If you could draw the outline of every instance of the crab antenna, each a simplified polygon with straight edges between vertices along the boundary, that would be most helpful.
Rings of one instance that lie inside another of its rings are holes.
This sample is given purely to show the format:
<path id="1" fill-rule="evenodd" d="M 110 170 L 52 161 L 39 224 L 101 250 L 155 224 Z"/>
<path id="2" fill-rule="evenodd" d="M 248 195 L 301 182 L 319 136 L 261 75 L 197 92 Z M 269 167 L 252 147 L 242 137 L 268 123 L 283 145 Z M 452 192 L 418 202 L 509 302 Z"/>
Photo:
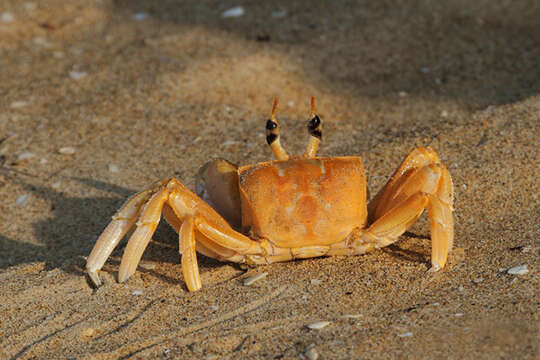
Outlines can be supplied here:
<path id="1" fill-rule="evenodd" d="M 278 99 L 275 97 L 270 118 L 266 123 L 266 138 L 267 142 L 270 146 L 274 154 L 278 160 L 287 160 L 289 157 L 287 153 L 280 143 L 280 128 L 275 117 L 275 113 L 277 108 L 278 103 Z"/>
<path id="2" fill-rule="evenodd" d="M 312 95 L 311 102 L 311 109 L 310 120 L 308 120 L 307 126 L 310 136 L 310 140 L 307 147 L 305 154 L 306 157 L 311 158 L 315 156 L 322 138 L 322 122 L 320 118 L 315 111 L 315 99 Z"/>

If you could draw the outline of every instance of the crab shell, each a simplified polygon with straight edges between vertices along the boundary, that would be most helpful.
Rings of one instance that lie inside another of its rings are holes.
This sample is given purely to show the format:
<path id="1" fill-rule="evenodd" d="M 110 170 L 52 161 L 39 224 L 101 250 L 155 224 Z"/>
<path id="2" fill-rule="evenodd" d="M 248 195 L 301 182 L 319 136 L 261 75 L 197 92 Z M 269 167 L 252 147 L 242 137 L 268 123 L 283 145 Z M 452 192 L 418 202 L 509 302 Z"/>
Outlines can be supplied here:
<path id="1" fill-rule="evenodd" d="M 342 240 L 355 228 L 363 228 L 367 220 L 366 191 L 366 178 L 361 157 L 349 157 L 315 158 L 294 158 L 283 161 L 273 161 L 244 166 L 238 169 L 239 188 L 241 203 L 242 225 L 243 233 L 250 233 L 253 237 L 267 239 L 279 247 L 289 248 L 316 245 L 328 245 Z"/>

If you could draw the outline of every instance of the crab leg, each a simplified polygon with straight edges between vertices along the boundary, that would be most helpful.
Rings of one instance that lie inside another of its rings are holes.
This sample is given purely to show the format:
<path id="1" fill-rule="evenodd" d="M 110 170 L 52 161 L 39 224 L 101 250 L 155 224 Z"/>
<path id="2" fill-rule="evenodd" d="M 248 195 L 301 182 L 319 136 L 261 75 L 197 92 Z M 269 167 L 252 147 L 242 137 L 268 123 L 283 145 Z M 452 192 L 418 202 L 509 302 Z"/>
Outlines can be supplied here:
<path id="1" fill-rule="evenodd" d="M 392 209 L 373 223 L 361 236 L 361 243 L 373 243 L 377 247 L 383 247 L 392 243 L 410 227 L 419 217 L 428 203 L 428 198 L 423 192 L 418 192 Z"/>
<path id="2" fill-rule="evenodd" d="M 381 203 L 378 209 L 381 214 L 381 216 L 387 212 L 396 205 L 404 201 L 412 195 L 418 192 L 422 192 L 430 194 L 436 193 L 441 175 L 441 169 L 438 165 L 430 164 L 419 169 L 412 169 L 398 181 L 397 181 L 391 194 L 388 195 L 386 203 Z"/>
<path id="3" fill-rule="evenodd" d="M 234 251 L 230 249 L 225 248 L 217 244 L 202 234 L 198 231 L 195 231 L 195 236 L 197 243 L 197 251 L 202 254 L 208 257 L 222 261 L 228 261 L 238 263 L 244 263 L 246 259 L 244 255 Z"/>
<path id="4" fill-rule="evenodd" d="M 391 200 L 397 189 L 401 187 L 417 170 L 431 164 L 436 164 L 440 162 L 440 159 L 432 148 L 428 146 L 427 148 L 420 147 L 413 150 L 404 160 L 386 184 L 371 201 L 368 206 L 368 211 L 371 222 L 383 215 L 388 210 L 392 203 Z"/>
<path id="5" fill-rule="evenodd" d="M 438 189 L 437 190 L 437 195 L 439 199 L 449 207 L 452 212 L 453 210 L 453 203 L 454 199 L 453 188 L 453 183 L 449 172 L 445 166 L 441 164 L 441 177 Z"/>
<path id="6" fill-rule="evenodd" d="M 236 231 L 211 207 L 173 178 L 168 184 L 167 187 L 171 192 L 167 203 L 172 209 L 174 213 L 180 220 L 188 216 L 195 216 L 194 220 L 194 224 L 196 231 L 196 239 L 198 232 L 216 244 L 226 249 L 242 254 L 261 254 L 265 251 L 259 242 L 255 241 Z"/>
<path id="7" fill-rule="evenodd" d="M 454 234 L 452 212 L 450 207 L 435 196 L 429 195 L 429 200 L 428 213 L 430 220 L 430 230 L 432 242 L 432 255 L 431 257 L 432 267 L 429 271 L 437 271 L 443 267 L 447 260 L 448 251 L 452 248 Z"/>
<path id="8" fill-rule="evenodd" d="M 124 282 L 135 272 L 143 253 L 151 239 L 160 220 L 163 205 L 169 195 L 169 191 L 166 187 L 154 194 L 145 206 L 137 224 L 137 228 L 130 238 L 127 245 L 121 261 L 118 276 L 118 282 Z"/>
<path id="9" fill-rule="evenodd" d="M 194 224 L 199 232 L 217 244 L 241 254 L 249 254 L 254 255 L 265 253 L 259 242 L 254 241 L 232 229 L 225 229 L 227 228 L 218 229 L 202 219 L 197 219 Z"/>
<path id="10" fill-rule="evenodd" d="M 432 243 L 432 254 L 431 259 L 432 267 L 429 271 L 437 271 L 445 265 L 448 253 L 452 246 L 454 233 L 453 228 L 452 209 L 435 195 L 419 192 L 410 197 L 405 201 L 394 207 L 371 225 L 357 241 L 360 244 L 373 244 L 377 247 L 384 247 L 394 242 L 408 228 L 412 225 L 421 214 L 426 206 L 428 206 L 428 214 L 430 221 L 430 228 Z"/>
<path id="11" fill-rule="evenodd" d="M 447 260 L 448 253 L 453 246 L 454 232 L 454 225 L 452 213 L 453 209 L 453 187 L 452 180 L 448 171 L 443 165 L 439 187 L 436 195 L 429 195 L 429 200 L 428 215 L 430 219 L 430 230 L 432 242 L 432 267 L 431 271 L 436 271 L 443 267 Z"/>
<path id="12" fill-rule="evenodd" d="M 149 189 L 139 193 L 128 199 L 120 209 L 113 217 L 113 219 L 105 229 L 98 239 L 87 260 L 86 268 L 90 278 L 96 287 L 101 285 L 101 281 L 97 273 L 103 266 L 105 262 L 119 242 L 134 224 L 140 212 L 142 206 L 148 199 L 153 189 Z"/>
<path id="13" fill-rule="evenodd" d="M 271 248 L 275 255 L 246 255 L 246 259 L 250 262 L 256 264 L 269 264 L 277 262 L 283 262 L 292 260 L 297 259 L 304 259 L 323 256 L 328 255 L 330 248 L 329 246 L 304 246 L 306 247 L 284 248 Z"/>
<path id="14" fill-rule="evenodd" d="M 193 217 L 187 217 L 181 225 L 179 233 L 179 250 L 182 255 L 181 261 L 184 279 L 189 290 L 190 291 L 195 291 L 201 289 L 201 282 L 197 260 L 195 239 L 194 232 L 194 224 Z"/>
<path id="15" fill-rule="evenodd" d="M 196 246 L 197 252 L 214 259 L 236 262 L 243 262 L 244 258 L 243 255 L 240 255 L 233 250 L 227 249 L 214 243 L 209 239 L 196 230 L 195 232 Z M 166 203 L 163 208 L 162 214 L 171 227 L 173 227 L 178 234 L 182 223 L 176 216 L 171 207 Z"/>
<path id="16" fill-rule="evenodd" d="M 370 204 L 370 219 L 372 223 L 356 243 L 361 244 L 373 244 L 377 247 L 385 246 L 395 241 L 421 214 L 427 205 L 428 213 L 432 243 L 431 271 L 437 271 L 446 264 L 448 252 L 452 248 L 454 235 L 452 214 L 453 196 L 453 184 L 448 170 L 442 165 L 436 153 L 429 147 L 415 149 L 404 161 L 389 181 Z"/>

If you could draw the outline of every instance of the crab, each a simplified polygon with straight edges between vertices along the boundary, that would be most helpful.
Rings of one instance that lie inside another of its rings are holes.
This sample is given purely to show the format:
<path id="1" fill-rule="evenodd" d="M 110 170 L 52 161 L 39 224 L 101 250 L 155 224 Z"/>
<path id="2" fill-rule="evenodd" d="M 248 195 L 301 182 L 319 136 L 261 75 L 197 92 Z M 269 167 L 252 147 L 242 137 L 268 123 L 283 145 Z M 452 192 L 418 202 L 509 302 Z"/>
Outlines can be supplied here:
<path id="1" fill-rule="evenodd" d="M 266 139 L 277 159 L 239 167 L 223 159 L 211 160 L 198 171 L 195 194 L 173 176 L 156 182 L 127 200 L 114 216 L 97 241 L 87 260 L 86 270 L 91 280 L 98 287 L 101 283 L 98 272 L 119 242 L 129 230 L 134 229 L 123 254 L 118 273 L 118 282 L 124 282 L 134 273 L 162 215 L 179 235 L 179 249 L 184 280 L 189 291 L 196 291 L 202 287 L 197 260 L 197 253 L 222 261 L 255 265 L 326 256 L 346 256 L 363 254 L 394 243 L 419 217 L 427 206 L 432 244 L 430 271 L 437 271 L 444 267 L 453 242 L 453 186 L 450 174 L 432 147 L 418 147 L 407 156 L 386 184 L 368 204 L 365 172 L 362 159 L 357 156 L 321 157 L 316 155 L 322 136 L 322 121 L 315 111 L 315 103 L 312 97 L 310 115 L 307 126 L 310 137 L 305 154 L 290 157 L 280 143 L 280 129 L 275 115 L 278 102 L 274 100 L 271 116 L 266 123 Z"/>

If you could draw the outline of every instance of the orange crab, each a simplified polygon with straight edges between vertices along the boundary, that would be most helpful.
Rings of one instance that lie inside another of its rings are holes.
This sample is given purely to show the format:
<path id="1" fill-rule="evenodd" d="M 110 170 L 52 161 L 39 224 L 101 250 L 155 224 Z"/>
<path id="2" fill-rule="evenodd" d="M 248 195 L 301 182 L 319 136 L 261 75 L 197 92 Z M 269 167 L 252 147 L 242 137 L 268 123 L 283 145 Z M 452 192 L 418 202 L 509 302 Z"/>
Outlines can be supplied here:
<path id="1" fill-rule="evenodd" d="M 316 153 L 322 136 L 322 124 L 312 99 L 308 129 L 311 137 L 305 155 L 289 157 L 280 143 L 279 128 L 275 115 L 277 104 L 275 99 L 270 119 L 266 123 L 267 141 L 278 160 L 239 167 L 225 160 L 214 160 L 203 166 L 197 175 L 197 196 L 175 178 L 167 178 L 155 183 L 128 199 L 102 233 L 88 258 L 86 268 L 92 282 L 97 286 L 101 284 L 98 273 L 117 244 L 135 224 L 136 228 L 129 240 L 121 261 L 118 276 L 120 283 L 126 280 L 134 273 L 162 215 L 178 233 L 183 275 L 188 289 L 194 291 L 201 288 L 196 252 L 217 260 L 253 264 L 267 264 L 295 259 L 337 255 L 358 255 L 391 244 L 413 224 L 427 205 L 432 239 L 431 271 L 436 271 L 444 266 L 453 242 L 453 184 L 449 173 L 432 148 L 417 148 L 408 155 L 387 183 L 367 206 L 366 197 L 366 176 L 361 158 L 356 156 L 334 157 L 317 157 Z"/>

